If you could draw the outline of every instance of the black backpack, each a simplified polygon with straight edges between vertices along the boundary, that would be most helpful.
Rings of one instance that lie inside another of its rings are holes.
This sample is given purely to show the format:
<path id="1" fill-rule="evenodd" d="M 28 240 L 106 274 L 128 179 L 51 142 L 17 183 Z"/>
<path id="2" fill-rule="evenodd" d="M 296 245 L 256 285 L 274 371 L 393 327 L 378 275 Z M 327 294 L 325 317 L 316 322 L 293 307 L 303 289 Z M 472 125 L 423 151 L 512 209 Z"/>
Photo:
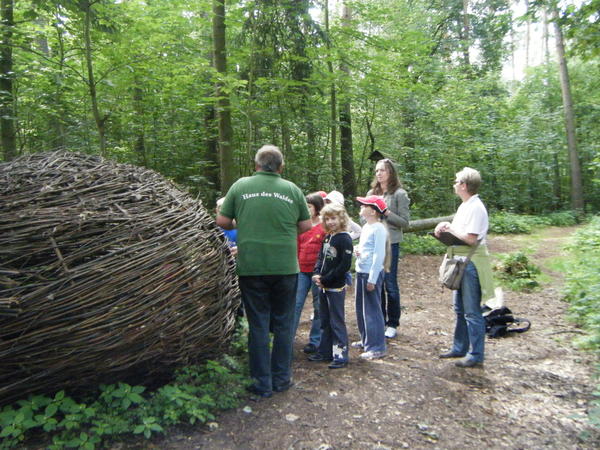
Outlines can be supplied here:
<path id="1" fill-rule="evenodd" d="M 497 338 L 505 336 L 511 333 L 522 333 L 530 329 L 531 324 L 528 319 L 514 317 L 512 311 L 507 307 L 503 306 L 496 309 L 490 309 L 484 306 L 484 316 L 486 324 L 486 334 L 491 338 Z"/>

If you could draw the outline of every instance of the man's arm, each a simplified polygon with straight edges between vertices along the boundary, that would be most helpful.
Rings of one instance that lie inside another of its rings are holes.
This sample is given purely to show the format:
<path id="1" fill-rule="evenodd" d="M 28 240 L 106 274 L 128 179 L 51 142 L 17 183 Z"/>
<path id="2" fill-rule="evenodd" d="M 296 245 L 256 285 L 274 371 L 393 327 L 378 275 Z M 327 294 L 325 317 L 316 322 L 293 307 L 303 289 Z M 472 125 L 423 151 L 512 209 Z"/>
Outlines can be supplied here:
<path id="1" fill-rule="evenodd" d="M 297 226 L 298 234 L 301 234 L 311 229 L 312 228 L 312 224 L 310 219 L 306 219 L 308 220 L 298 221 Z"/>
<path id="2" fill-rule="evenodd" d="M 218 214 L 216 218 L 216 224 L 222 228 L 228 230 L 234 229 L 234 220 L 228 217 Z"/>

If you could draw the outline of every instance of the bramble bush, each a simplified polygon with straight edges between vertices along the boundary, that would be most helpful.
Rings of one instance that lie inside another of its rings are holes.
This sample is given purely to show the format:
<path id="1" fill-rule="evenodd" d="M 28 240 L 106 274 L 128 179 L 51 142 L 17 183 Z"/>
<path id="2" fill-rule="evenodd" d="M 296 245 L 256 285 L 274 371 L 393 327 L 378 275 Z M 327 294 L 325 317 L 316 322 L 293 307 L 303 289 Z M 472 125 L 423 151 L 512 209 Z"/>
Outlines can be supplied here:
<path id="1" fill-rule="evenodd" d="M 149 393 L 144 386 L 131 386 L 124 383 L 100 385 L 98 395 L 78 402 L 61 391 L 51 397 L 36 395 L 3 407 L 0 411 L 0 450 L 21 446 L 29 439 L 36 438 L 45 433 L 51 443 L 46 446 L 50 449 L 74 448 L 93 449 L 111 439 L 117 439 L 129 434 L 142 435 L 147 438 L 163 432 L 168 425 L 204 423 L 214 419 L 218 411 L 235 407 L 246 395 L 244 387 L 248 382 L 246 364 L 239 362 L 246 359 L 241 353 L 247 348 L 240 342 L 245 339 L 246 321 L 241 320 L 231 348 L 235 356 L 224 355 L 219 362 L 210 360 L 199 366 L 189 366 L 176 371 L 173 381 Z"/>

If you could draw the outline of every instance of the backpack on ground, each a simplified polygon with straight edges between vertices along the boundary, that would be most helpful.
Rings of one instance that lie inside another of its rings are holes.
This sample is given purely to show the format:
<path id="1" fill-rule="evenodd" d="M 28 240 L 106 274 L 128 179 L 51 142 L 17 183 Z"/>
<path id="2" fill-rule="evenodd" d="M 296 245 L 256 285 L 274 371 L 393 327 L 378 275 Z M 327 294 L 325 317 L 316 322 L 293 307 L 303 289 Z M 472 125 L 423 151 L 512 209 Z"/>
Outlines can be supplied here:
<path id="1" fill-rule="evenodd" d="M 502 306 L 493 310 L 485 306 L 483 315 L 486 323 L 486 334 L 491 338 L 497 338 L 505 336 L 511 333 L 522 333 L 530 329 L 531 323 L 528 319 L 514 317 L 512 312 L 507 306 Z"/>

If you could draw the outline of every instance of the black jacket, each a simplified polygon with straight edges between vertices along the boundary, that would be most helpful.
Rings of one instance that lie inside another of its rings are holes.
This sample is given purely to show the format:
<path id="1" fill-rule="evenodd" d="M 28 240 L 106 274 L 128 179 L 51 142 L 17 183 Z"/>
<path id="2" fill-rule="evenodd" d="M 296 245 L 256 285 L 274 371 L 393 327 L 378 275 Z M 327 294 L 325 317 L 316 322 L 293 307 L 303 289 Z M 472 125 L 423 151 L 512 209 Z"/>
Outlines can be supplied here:
<path id="1" fill-rule="evenodd" d="M 353 246 L 352 240 L 349 233 L 345 232 L 341 232 L 334 235 L 327 235 L 320 250 L 318 259 L 314 270 L 314 274 L 321 275 L 321 283 L 326 288 L 343 288 L 345 285 L 345 275 L 350 269 L 352 260 Z"/>

